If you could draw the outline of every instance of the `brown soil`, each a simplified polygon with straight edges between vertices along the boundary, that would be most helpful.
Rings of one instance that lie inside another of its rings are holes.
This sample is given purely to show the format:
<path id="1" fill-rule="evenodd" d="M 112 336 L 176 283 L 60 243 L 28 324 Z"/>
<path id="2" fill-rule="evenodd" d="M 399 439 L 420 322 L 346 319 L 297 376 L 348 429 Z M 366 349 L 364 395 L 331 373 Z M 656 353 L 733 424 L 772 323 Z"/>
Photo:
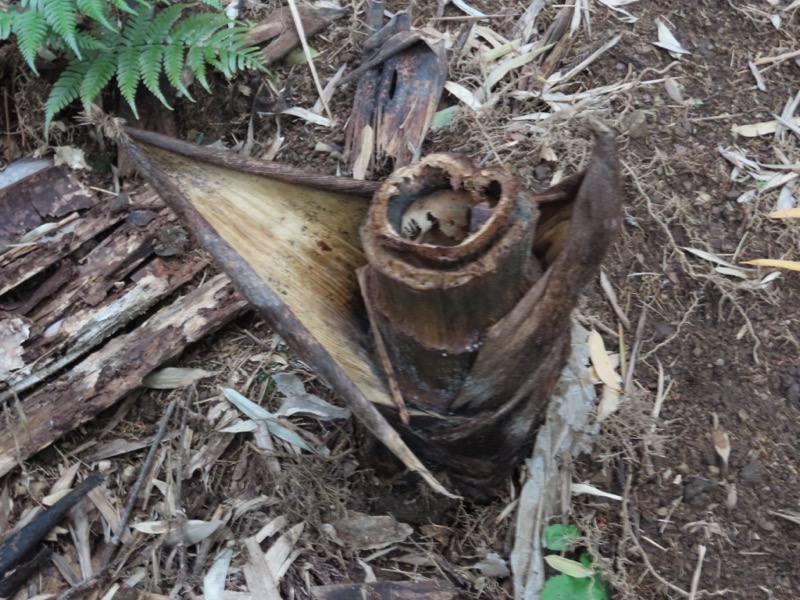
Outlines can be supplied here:
<path id="1" fill-rule="evenodd" d="M 798 91 L 800 64 L 793 58 L 760 67 L 767 91 L 758 91 L 747 61 L 795 50 L 800 34 L 799 9 L 784 14 L 779 30 L 768 19 L 782 8 L 766 2 L 753 7 L 733 1 L 638 2 L 624 7 L 639 20 L 623 24 L 602 3 L 591 1 L 592 35 L 579 31 L 565 63 L 594 43 L 622 33 L 620 42 L 579 74 L 570 92 L 638 79 L 639 84 L 588 107 L 619 130 L 624 171 L 626 223 L 604 267 L 633 326 L 623 334 L 627 349 L 634 343 L 637 320 L 647 306 L 634 397 L 605 425 L 592 454 L 578 459 L 572 478 L 627 497 L 628 503 L 573 500 L 570 518 L 580 524 L 616 598 L 687 598 L 698 570 L 698 547 L 707 547 L 694 597 L 793 599 L 800 596 L 800 577 L 796 568 L 800 526 L 774 513 L 800 510 L 800 465 L 795 447 L 800 441 L 800 287 L 797 274 L 789 272 L 765 287 L 714 270 L 715 264 L 681 250 L 682 246 L 705 250 L 733 262 L 756 258 L 800 259 L 800 232 L 797 222 L 766 219 L 776 202 L 777 189 L 740 204 L 736 198 L 757 185 L 750 179 L 732 180 L 732 166 L 717 149 L 736 146 L 763 164 L 800 161 L 799 138 L 736 138 L 731 126 L 771 120 Z M 376 477 L 381 464 L 362 460 L 366 443 L 356 427 L 300 422 L 333 451 L 329 460 L 281 456 L 284 476 L 276 480 L 264 474 L 267 461 L 239 438 L 183 486 L 183 502 L 189 519 L 209 518 L 234 499 L 265 494 L 270 502 L 229 525 L 236 539 L 252 534 L 276 515 L 307 522 L 298 557 L 283 581 L 286 597 L 308 598 L 307 586 L 364 579 L 361 554 L 337 548 L 323 535 L 321 525 L 352 510 L 392 515 L 416 528 L 412 540 L 371 564 L 378 579 L 406 579 L 413 573 L 448 578 L 469 597 L 511 598 L 509 580 L 482 576 L 472 567 L 491 550 L 507 558 L 513 538 L 513 518 L 501 515 L 519 488 L 512 480 L 502 499 L 483 507 L 444 503 L 408 476 Z M 429 136 L 423 152 L 459 151 L 514 171 L 534 185 L 547 185 L 556 170 L 572 173 L 584 160 L 591 143 L 577 113 L 513 135 L 504 130 L 511 116 L 546 109 L 532 99 L 516 105 L 506 98 L 478 118 L 463 109 L 455 123 Z M 325 389 L 254 316 L 188 352 L 177 365 L 219 370 L 217 380 L 205 383 L 187 411 L 201 433 L 206 403 L 218 398 L 220 385 L 236 388 L 273 409 L 280 404 L 268 377 L 286 368 L 302 374 L 308 389 L 325 397 Z M 122 420 L 110 413 L 37 457 L 24 476 L 12 475 L 6 481 L 24 505 L 28 487 L 20 482 L 32 472 L 52 474 L 54 464 L 111 424 L 117 427 L 103 436 L 130 438 L 153 434 L 163 409 L 165 393 L 145 391 Z M 220 83 L 220 95 L 181 105 L 176 116 L 183 136 L 191 141 L 243 140 L 254 99 Z M 345 144 L 342 126 L 330 131 L 287 117 L 280 117 L 281 134 L 287 138 L 275 159 L 332 174 L 337 170 L 337 156 L 313 150 L 318 141 L 340 149 Z M 342 19 L 312 42 L 322 52 L 315 65 L 325 81 L 344 63 L 357 64 L 365 31 L 360 17 Z M 311 107 L 317 95 L 306 67 L 277 66 L 271 76 L 283 93 L 265 104 Z M 619 347 L 618 321 L 598 283 L 589 287 L 580 317 L 601 329 L 608 349 Z M 143 563 L 147 591 L 166 594 L 179 579 L 177 560 L 164 565 L 168 551 L 159 549 Z M 508 13 L 486 25 L 506 36 L 526 2 L 483 0 L 472 4 L 489 14 Z M 690 53 L 677 61 L 657 46 L 656 16 L 668 20 L 672 31 Z M 661 367 L 669 389 L 652 439 L 648 421 Z M 269 146 L 277 131 L 275 117 L 255 120 L 256 154 Z M 716 454 L 711 434 L 714 413 L 732 446 L 727 466 Z M 331 108 L 341 125 L 349 115 L 354 85 L 338 90 Z M 662 83 L 643 84 L 666 74 L 679 84 L 685 103 L 677 103 Z M 415 25 L 425 25 L 436 3 L 415 2 Z M 464 82 L 479 74 L 467 63 L 456 65 L 450 79 Z M 214 556 L 212 552 L 185 583 L 195 589 Z M 112 473 L 143 459 L 139 453 L 112 460 Z M 397 559 L 401 554 L 423 555 L 434 560 L 417 567 Z M 227 589 L 244 589 L 243 575 L 234 569 Z M 538 159 L 545 144 L 557 152 L 557 163 Z M 548 24 L 557 10 L 549 3 L 539 21 Z M 153 576 L 153 561 L 162 563 L 160 579 Z M 445 94 L 442 107 L 457 102 Z M 243 81 L 257 94 L 256 81 Z M 452 5 L 445 15 L 461 15 Z M 145 511 L 137 520 L 156 517 Z"/>

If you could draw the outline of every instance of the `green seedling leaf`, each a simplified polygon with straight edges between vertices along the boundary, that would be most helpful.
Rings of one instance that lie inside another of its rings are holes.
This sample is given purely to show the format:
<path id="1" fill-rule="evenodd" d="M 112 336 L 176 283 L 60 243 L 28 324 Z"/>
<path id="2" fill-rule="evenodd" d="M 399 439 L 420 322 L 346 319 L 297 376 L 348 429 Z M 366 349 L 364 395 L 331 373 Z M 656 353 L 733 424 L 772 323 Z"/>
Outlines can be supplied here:
<path id="1" fill-rule="evenodd" d="M 452 122 L 455 118 L 458 107 L 459 106 L 455 105 L 441 110 L 435 113 L 431 123 L 431 129 L 436 130 L 445 126 Z"/>
<path id="2" fill-rule="evenodd" d="M 593 569 L 586 567 L 579 562 L 557 555 L 551 555 L 543 557 L 550 567 L 564 574 L 574 578 L 588 578 L 594 575 Z"/>
<path id="3" fill-rule="evenodd" d="M 603 585 L 597 581 L 591 578 L 586 578 L 578 579 L 562 574 L 548 579 L 542 591 L 542 600 L 607 600 L 607 594 Z"/>
<path id="4" fill-rule="evenodd" d="M 303 48 L 299 47 L 290 52 L 287 58 L 287 62 L 292 65 L 306 64 L 308 61 L 305 53 Z M 315 58 L 319 55 L 319 51 L 311 47 L 309 47 L 310 54 L 312 59 Z"/>
<path id="5" fill-rule="evenodd" d="M 552 551 L 561 552 L 570 550 L 575 544 L 581 533 L 578 527 L 573 524 L 565 525 L 557 523 L 549 526 L 545 529 L 545 548 Z"/>

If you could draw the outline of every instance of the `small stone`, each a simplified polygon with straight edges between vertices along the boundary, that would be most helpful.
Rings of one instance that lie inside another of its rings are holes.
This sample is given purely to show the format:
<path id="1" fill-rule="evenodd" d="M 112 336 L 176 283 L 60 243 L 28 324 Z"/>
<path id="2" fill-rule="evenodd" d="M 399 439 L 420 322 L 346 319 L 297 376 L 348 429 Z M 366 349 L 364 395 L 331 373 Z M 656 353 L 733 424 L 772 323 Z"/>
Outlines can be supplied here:
<path id="1" fill-rule="evenodd" d="M 180 256 L 186 252 L 188 245 L 188 234 L 181 226 L 172 226 L 159 230 L 158 235 L 158 239 L 154 249 L 155 254 L 161 257 Z"/>
<path id="2" fill-rule="evenodd" d="M 770 532 L 774 531 L 776 527 L 774 522 L 767 519 L 759 519 L 757 522 L 758 526 L 765 531 Z"/>
<path id="3" fill-rule="evenodd" d="M 743 481 L 750 483 L 761 483 L 763 476 L 763 468 L 761 462 L 757 459 L 753 459 L 741 470 L 740 475 Z"/>
<path id="4" fill-rule="evenodd" d="M 109 202 L 109 208 L 112 213 L 119 213 L 124 212 L 128 210 L 131 204 L 130 198 L 128 194 L 123 192 L 114 198 Z"/>
<path id="5" fill-rule="evenodd" d="M 623 125 L 631 139 L 640 139 L 646 137 L 649 131 L 646 112 L 643 110 L 636 110 L 623 117 Z"/>
<path id="6" fill-rule="evenodd" d="M 684 489 L 684 501 L 691 502 L 700 496 L 710 491 L 714 488 L 714 484 L 711 480 L 701 477 L 696 477 L 687 484 Z M 705 499 L 700 498 L 700 502 L 704 502 Z"/>

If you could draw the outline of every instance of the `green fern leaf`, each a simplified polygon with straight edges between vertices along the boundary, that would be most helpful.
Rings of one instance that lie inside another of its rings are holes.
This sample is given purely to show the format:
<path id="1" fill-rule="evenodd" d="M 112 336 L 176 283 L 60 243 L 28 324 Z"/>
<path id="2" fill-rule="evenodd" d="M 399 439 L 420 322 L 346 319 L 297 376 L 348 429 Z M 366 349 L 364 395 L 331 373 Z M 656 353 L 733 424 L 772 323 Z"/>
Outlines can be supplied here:
<path id="1" fill-rule="evenodd" d="M 150 46 L 145 46 L 139 55 L 139 64 L 142 81 L 148 90 L 162 102 L 165 106 L 171 110 L 170 106 L 160 89 L 159 78 L 162 68 L 163 45 L 152 45 Z"/>
<path id="2" fill-rule="evenodd" d="M 184 45 L 175 45 L 167 46 L 164 51 L 164 70 L 168 80 L 178 91 L 192 101 L 195 101 L 183 82 L 184 57 L 186 50 Z"/>
<path id="3" fill-rule="evenodd" d="M 184 4 L 175 4 L 161 11 L 152 21 L 146 32 L 146 41 L 152 44 L 160 44 L 167 40 L 170 31 L 175 22 L 179 19 L 184 9 L 190 5 Z"/>
<path id="4" fill-rule="evenodd" d="M 0 40 L 5 40 L 9 38 L 11 34 L 13 20 L 18 16 L 18 12 L 13 7 L 9 7 L 9 9 L 0 13 Z"/>
<path id="5" fill-rule="evenodd" d="M 71 61 L 54 85 L 45 104 L 45 131 L 47 132 L 54 116 L 73 101 L 79 96 L 82 82 L 90 66 L 90 62 L 77 60 Z"/>
<path id="6" fill-rule="evenodd" d="M 222 6 L 220 0 L 199 0 L 200 3 L 205 4 L 214 8 L 221 11 L 222 10 Z"/>
<path id="7" fill-rule="evenodd" d="M 117 61 L 117 55 L 110 52 L 102 52 L 91 58 L 87 56 L 86 61 L 90 64 L 81 83 L 79 95 L 84 107 L 88 108 L 91 103 L 100 92 L 105 87 L 115 74 Z"/>
<path id="8" fill-rule="evenodd" d="M 206 62 L 224 74 L 229 79 L 231 75 L 227 70 L 227 64 L 223 63 L 218 57 L 219 51 L 216 47 L 205 47 L 204 49 L 203 56 Z"/>
<path id="9" fill-rule="evenodd" d="M 238 53 L 240 58 L 239 69 L 250 69 L 257 70 L 262 72 L 266 71 L 263 55 L 259 47 L 249 46 L 238 51 Z"/>
<path id="10" fill-rule="evenodd" d="M 124 12 L 135 15 L 140 11 L 138 11 L 129 5 L 127 0 L 108 0 L 109 3 Z M 137 4 L 140 10 L 143 9 L 147 9 L 151 8 L 151 4 L 143 0 L 139 0 Z"/>
<path id="11" fill-rule="evenodd" d="M 118 28 L 109 21 L 108 16 L 108 9 L 109 3 L 105 0 L 76 0 L 76 6 L 80 12 L 97 22 L 110 31 L 118 32 Z"/>
<path id="12" fill-rule="evenodd" d="M 139 66 L 139 55 L 140 53 L 138 48 L 125 47 L 117 56 L 117 84 L 122 95 L 128 103 L 137 119 L 138 119 L 138 114 L 135 103 L 135 96 L 141 77 Z"/>
<path id="13" fill-rule="evenodd" d="M 30 7 L 33 10 L 43 13 L 44 11 L 44 2 L 47 0 L 21 0 L 20 5 L 22 8 L 26 8 Z"/>
<path id="14" fill-rule="evenodd" d="M 89 34 L 81 32 L 78 32 L 76 39 L 78 46 L 83 50 L 96 50 L 109 52 L 113 52 L 114 42 L 108 43 Z"/>
<path id="15" fill-rule="evenodd" d="M 43 14 L 30 7 L 28 10 L 19 14 L 13 22 L 12 29 L 17 38 L 20 52 L 34 73 L 39 74 L 35 66 L 35 60 L 37 53 L 47 34 L 47 23 Z"/>
<path id="16" fill-rule="evenodd" d="M 76 54 L 78 58 L 82 58 L 76 39 L 77 31 L 77 15 L 75 7 L 75 2 L 72 0 L 46 0 L 44 3 L 44 14 L 48 23 L 55 33 L 62 37 L 72 51 Z"/>
<path id="17" fill-rule="evenodd" d="M 187 64 L 194 74 L 198 82 L 203 86 L 206 91 L 211 92 L 210 86 L 206 77 L 206 63 L 204 55 L 204 48 L 199 46 L 195 46 L 190 48 L 187 54 Z"/>
<path id="18" fill-rule="evenodd" d="M 144 44 L 146 39 L 146 33 L 152 22 L 153 11 L 151 7 L 144 7 L 137 13 L 128 20 L 121 32 L 122 44 L 130 46 L 134 46 Z"/>
<path id="19" fill-rule="evenodd" d="M 206 13 L 195 13 L 181 20 L 170 32 L 170 36 L 174 42 L 183 41 L 186 45 L 193 46 L 199 45 L 216 33 L 221 28 L 226 26 L 229 21 L 224 15 L 217 15 Z"/>

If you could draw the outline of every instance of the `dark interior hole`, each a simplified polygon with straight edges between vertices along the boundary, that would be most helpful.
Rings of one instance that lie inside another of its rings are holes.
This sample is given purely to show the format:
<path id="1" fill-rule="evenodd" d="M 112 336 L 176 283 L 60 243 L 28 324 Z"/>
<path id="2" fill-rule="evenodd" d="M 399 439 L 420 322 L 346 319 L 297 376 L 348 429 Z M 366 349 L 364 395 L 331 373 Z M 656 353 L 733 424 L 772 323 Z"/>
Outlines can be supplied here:
<path id="1" fill-rule="evenodd" d="M 388 96 L 390 100 L 394 98 L 395 92 L 397 87 L 398 79 L 398 74 L 396 70 L 392 72 L 392 76 L 390 85 L 388 93 Z"/>
<path id="2" fill-rule="evenodd" d="M 499 182 L 495 180 L 493 180 L 482 190 L 483 194 L 491 207 L 493 208 L 496 207 L 500 199 L 502 191 L 502 188 Z"/>

